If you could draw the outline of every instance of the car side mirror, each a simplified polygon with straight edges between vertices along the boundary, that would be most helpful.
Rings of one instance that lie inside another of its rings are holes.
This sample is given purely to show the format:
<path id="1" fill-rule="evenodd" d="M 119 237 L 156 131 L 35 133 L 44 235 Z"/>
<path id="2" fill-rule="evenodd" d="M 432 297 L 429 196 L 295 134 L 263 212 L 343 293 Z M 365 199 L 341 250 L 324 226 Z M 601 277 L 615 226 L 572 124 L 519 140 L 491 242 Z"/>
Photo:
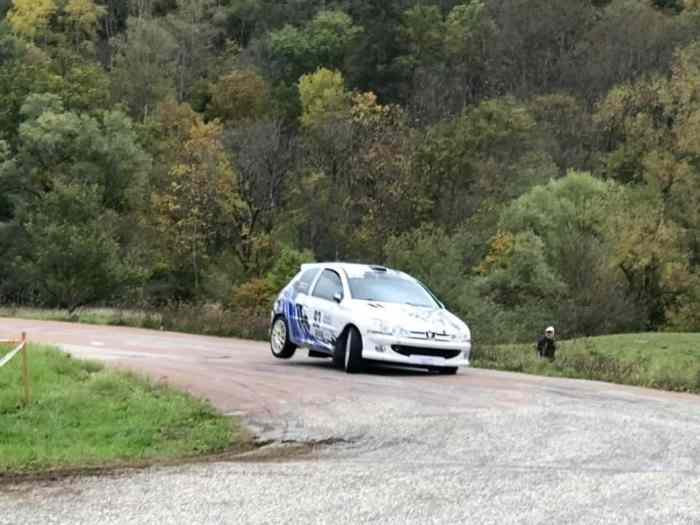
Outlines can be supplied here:
<path id="1" fill-rule="evenodd" d="M 337 303 L 341 303 L 341 302 L 343 298 L 342 294 L 340 292 L 336 292 L 333 296 L 333 300 Z"/>

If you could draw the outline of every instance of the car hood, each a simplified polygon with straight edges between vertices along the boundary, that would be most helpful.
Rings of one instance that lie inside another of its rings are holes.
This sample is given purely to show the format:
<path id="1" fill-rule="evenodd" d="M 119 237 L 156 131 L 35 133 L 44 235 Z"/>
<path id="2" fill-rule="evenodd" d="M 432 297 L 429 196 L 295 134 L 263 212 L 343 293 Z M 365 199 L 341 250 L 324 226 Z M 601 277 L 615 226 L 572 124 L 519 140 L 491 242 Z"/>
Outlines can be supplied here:
<path id="1" fill-rule="evenodd" d="M 377 319 L 394 326 L 398 326 L 407 330 L 421 332 L 429 331 L 448 334 L 461 334 L 469 331 L 467 325 L 454 315 L 445 309 L 418 307 L 404 304 L 360 301 L 353 301 L 353 309 L 364 319 L 369 323 Z"/>

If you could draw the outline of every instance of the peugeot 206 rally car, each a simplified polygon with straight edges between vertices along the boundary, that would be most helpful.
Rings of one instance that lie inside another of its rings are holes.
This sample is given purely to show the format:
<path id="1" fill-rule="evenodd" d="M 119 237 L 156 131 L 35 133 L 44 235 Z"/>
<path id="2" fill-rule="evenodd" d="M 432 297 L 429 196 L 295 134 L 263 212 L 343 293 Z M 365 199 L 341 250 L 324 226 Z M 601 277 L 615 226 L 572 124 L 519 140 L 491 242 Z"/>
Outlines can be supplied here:
<path id="1" fill-rule="evenodd" d="M 379 266 L 339 263 L 302 264 L 301 270 L 281 292 L 274 303 L 271 319 L 271 349 L 274 356 L 283 359 L 292 358 L 297 348 L 308 348 L 310 357 L 332 357 L 336 365 L 351 373 L 361 370 L 364 362 L 368 360 L 406 366 L 420 367 L 446 374 L 454 374 L 460 366 L 468 366 L 471 347 L 471 335 L 468 326 L 445 308 L 443 304 L 419 281 L 404 273 Z"/>

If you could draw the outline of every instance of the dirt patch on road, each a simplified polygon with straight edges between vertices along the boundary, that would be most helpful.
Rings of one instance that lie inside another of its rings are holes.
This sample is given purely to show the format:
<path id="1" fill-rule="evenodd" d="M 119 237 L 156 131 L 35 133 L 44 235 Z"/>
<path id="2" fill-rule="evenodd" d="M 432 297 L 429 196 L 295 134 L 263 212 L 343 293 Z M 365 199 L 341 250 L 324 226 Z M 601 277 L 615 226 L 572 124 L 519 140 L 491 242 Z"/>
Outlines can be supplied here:
<path id="1" fill-rule="evenodd" d="M 343 439 L 333 438 L 318 441 L 298 442 L 293 441 L 258 443 L 243 448 L 239 447 L 218 453 L 179 459 L 146 461 L 131 463 L 120 463 L 102 466 L 61 468 L 44 471 L 23 473 L 0 473 L 0 486 L 19 486 L 8 490 L 14 492 L 21 492 L 21 485 L 34 482 L 54 482 L 83 477 L 119 477 L 150 468 L 167 467 L 173 467 L 196 464 L 233 462 L 268 463 L 281 463 L 291 461 L 313 460 L 318 452 L 327 447 L 351 442 Z"/>

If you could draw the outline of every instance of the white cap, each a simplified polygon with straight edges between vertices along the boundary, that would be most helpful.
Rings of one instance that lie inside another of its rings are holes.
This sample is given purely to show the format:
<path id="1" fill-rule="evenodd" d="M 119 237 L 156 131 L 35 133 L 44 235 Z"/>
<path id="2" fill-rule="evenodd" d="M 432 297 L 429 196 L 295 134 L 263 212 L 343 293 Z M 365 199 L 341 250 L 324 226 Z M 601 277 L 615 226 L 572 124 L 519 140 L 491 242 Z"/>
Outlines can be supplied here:
<path id="1" fill-rule="evenodd" d="M 545 331 L 545 333 L 554 333 L 555 331 L 553 326 L 548 326 Z"/>

